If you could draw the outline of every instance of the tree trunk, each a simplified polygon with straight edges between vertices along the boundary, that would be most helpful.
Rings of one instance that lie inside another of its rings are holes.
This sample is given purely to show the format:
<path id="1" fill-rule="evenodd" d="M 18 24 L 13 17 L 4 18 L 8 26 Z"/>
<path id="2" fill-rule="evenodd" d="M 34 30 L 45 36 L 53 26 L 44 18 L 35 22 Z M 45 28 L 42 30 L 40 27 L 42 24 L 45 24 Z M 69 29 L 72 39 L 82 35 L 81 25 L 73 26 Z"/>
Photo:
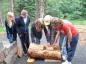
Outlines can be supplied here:
<path id="1" fill-rule="evenodd" d="M 36 18 L 39 18 L 44 16 L 44 7 L 45 5 L 44 0 L 36 0 Z"/>
<path id="2" fill-rule="evenodd" d="M 2 17 L 2 0 L 0 0 L 0 26 L 3 26 Z"/>
<path id="3" fill-rule="evenodd" d="M 9 2 L 8 6 L 8 8 L 9 6 L 8 11 L 13 12 L 13 0 L 8 0 L 8 4 Z"/>

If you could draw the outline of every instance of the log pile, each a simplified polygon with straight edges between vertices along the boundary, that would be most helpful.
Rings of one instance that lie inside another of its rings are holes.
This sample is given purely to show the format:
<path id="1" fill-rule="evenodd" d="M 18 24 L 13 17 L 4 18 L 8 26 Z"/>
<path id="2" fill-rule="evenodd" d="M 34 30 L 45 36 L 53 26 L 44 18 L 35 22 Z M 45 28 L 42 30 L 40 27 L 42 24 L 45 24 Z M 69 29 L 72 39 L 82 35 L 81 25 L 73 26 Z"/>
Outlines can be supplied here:
<path id="1" fill-rule="evenodd" d="M 41 45 L 31 44 L 28 50 L 29 56 L 30 57 L 36 59 L 50 59 L 57 60 L 61 60 L 61 57 L 60 48 L 54 45 L 50 46 L 45 45 Z"/>

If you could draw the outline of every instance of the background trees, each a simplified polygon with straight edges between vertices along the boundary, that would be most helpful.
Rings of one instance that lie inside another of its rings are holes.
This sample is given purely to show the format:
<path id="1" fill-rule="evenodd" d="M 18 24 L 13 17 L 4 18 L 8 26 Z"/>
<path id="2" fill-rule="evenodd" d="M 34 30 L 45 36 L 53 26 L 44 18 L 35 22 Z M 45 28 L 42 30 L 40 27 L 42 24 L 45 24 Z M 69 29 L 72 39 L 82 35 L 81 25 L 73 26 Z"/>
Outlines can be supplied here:
<path id="1" fill-rule="evenodd" d="M 12 9 L 13 6 L 10 7 L 11 4 L 12 5 L 11 1 L 12 2 L 14 3 L 14 7 L 14 9 L 13 7 L 16 16 L 19 15 L 21 10 L 24 9 L 28 10 L 29 14 L 32 20 L 33 18 L 33 20 L 39 17 L 43 17 L 44 15 L 49 14 L 53 16 L 59 17 L 60 18 L 71 19 L 75 20 L 80 19 L 85 19 L 86 17 L 86 0 L 14 0 L 15 1 L 13 2 L 13 0 L 9 0 L 8 0 L 9 4 L 7 3 L 8 5 L 7 6 L 5 5 L 3 9 L 4 13 L 3 11 L 3 17 L 5 17 L 7 12 L 6 10 L 8 10 L 10 8 Z M 2 0 L 4 1 L 3 4 L 7 2 L 8 1 L 6 0 Z"/>
<path id="2" fill-rule="evenodd" d="M 0 0 L 0 25 L 1 27 L 3 23 L 2 22 L 2 0 Z"/>

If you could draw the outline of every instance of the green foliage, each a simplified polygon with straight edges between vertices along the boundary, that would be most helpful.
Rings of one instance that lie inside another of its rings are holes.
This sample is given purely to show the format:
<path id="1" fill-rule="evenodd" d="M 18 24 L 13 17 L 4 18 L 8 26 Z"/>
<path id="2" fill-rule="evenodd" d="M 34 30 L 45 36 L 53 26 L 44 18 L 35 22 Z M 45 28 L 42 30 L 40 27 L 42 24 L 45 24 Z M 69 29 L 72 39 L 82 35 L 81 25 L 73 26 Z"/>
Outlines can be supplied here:
<path id="1" fill-rule="evenodd" d="M 85 20 L 86 16 L 86 0 L 47 0 L 47 7 L 46 14 L 51 14 L 49 15 L 56 16 L 62 18 L 73 19 L 77 19 L 84 18 Z"/>
<path id="2" fill-rule="evenodd" d="M 3 18 L 6 17 L 8 10 L 8 0 L 2 0 L 2 4 L 3 2 L 2 6 L 2 10 Z"/>
<path id="3" fill-rule="evenodd" d="M 45 5 L 46 9 L 45 7 L 46 11 L 45 9 L 46 13 L 47 14 L 51 14 L 49 15 L 55 16 L 61 18 L 74 19 L 85 19 L 86 17 L 86 0 L 46 0 L 46 7 Z M 16 14 L 19 14 L 22 9 L 27 9 L 31 17 L 34 18 L 35 16 L 35 9 L 36 11 L 35 2 L 37 0 L 15 0 L 15 5 L 14 6 L 16 7 L 14 7 Z"/>
<path id="4" fill-rule="evenodd" d="M 0 33 L 2 33 L 6 31 L 5 28 L 6 27 L 0 27 Z"/>
<path id="5" fill-rule="evenodd" d="M 16 13 L 15 15 L 19 15 L 22 9 L 24 9 L 28 10 L 28 12 L 32 19 L 35 17 L 35 7 L 36 9 L 35 4 L 35 0 L 15 0 L 14 5 L 14 9 Z"/>

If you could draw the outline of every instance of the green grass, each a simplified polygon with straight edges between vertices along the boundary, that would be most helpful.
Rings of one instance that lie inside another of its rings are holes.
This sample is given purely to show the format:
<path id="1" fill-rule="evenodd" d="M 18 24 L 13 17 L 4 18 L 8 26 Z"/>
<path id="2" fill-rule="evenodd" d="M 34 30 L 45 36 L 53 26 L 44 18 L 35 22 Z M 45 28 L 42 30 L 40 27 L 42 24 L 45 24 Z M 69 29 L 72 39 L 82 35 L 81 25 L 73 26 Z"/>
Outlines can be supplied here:
<path id="1" fill-rule="evenodd" d="M 71 20 L 71 22 L 75 25 L 86 25 L 86 20 L 84 19 L 85 20 L 81 19 L 77 19 L 79 20 Z"/>
<path id="2" fill-rule="evenodd" d="M 5 32 L 5 27 L 0 27 L 0 33 Z"/>

